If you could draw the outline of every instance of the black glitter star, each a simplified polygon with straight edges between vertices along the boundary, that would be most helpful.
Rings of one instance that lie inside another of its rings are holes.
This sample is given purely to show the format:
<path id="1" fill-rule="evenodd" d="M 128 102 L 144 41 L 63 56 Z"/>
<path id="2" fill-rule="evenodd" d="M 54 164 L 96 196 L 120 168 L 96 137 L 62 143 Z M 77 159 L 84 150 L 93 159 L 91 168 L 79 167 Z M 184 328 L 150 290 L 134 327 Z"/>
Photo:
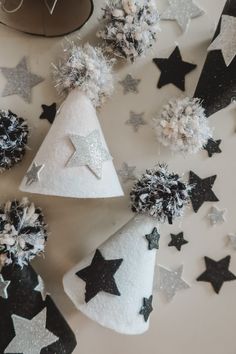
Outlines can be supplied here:
<path id="1" fill-rule="evenodd" d="M 209 139 L 207 143 L 204 147 L 204 149 L 208 152 L 208 156 L 211 157 L 212 157 L 214 153 L 220 153 L 222 152 L 219 146 L 222 140 L 218 139 L 220 140 Z"/>
<path id="2" fill-rule="evenodd" d="M 215 181 L 217 176 L 216 175 L 208 177 L 209 178 L 202 179 L 195 174 L 194 172 L 190 171 L 189 180 L 189 184 L 193 186 L 190 196 L 191 201 L 194 212 L 197 212 L 204 202 L 208 201 L 213 202 L 219 201 L 219 200 L 216 196 L 212 190 Z"/>
<path id="3" fill-rule="evenodd" d="M 168 245 L 169 247 L 174 246 L 179 251 L 181 251 L 181 248 L 183 245 L 188 243 L 188 241 L 184 239 L 184 235 L 183 232 L 181 232 L 176 235 L 174 234 L 170 234 L 171 238 L 171 240 Z"/>
<path id="4" fill-rule="evenodd" d="M 86 286 L 85 299 L 86 303 L 88 302 L 100 292 L 103 291 L 111 294 L 120 296 L 121 295 L 119 291 L 115 282 L 114 275 L 122 263 L 123 259 L 105 260 L 100 251 L 97 249 L 90 265 L 87 267 L 77 272 L 76 275 L 86 282 Z"/>
<path id="5" fill-rule="evenodd" d="M 208 257 L 204 257 L 206 266 L 206 271 L 201 274 L 197 279 L 197 281 L 202 281 L 211 283 L 212 286 L 214 290 L 217 294 L 219 293 L 222 286 L 225 281 L 229 281 L 236 280 L 236 276 L 231 272 L 229 270 L 230 259 L 231 257 L 229 255 L 224 258 L 218 261 L 213 260 Z"/>
<path id="6" fill-rule="evenodd" d="M 158 232 L 156 227 L 154 227 L 151 233 L 146 235 L 145 236 L 146 240 L 147 238 L 148 244 L 148 249 L 151 250 L 155 248 L 155 249 L 159 249 L 159 244 L 160 234 Z"/>
<path id="7" fill-rule="evenodd" d="M 145 322 L 147 322 L 151 312 L 153 311 L 152 302 L 153 297 L 152 295 L 148 298 L 143 298 L 143 304 L 139 313 L 139 314 L 143 315 Z"/>
<path id="8" fill-rule="evenodd" d="M 185 76 L 197 67 L 197 65 L 186 62 L 182 60 L 182 57 L 178 45 L 167 59 L 161 58 L 154 58 L 153 61 L 160 70 L 161 74 L 157 86 L 159 88 L 171 83 L 173 84 L 181 90 L 185 92 Z"/>
<path id="9" fill-rule="evenodd" d="M 41 106 L 43 110 L 39 118 L 42 119 L 47 119 L 50 124 L 52 124 L 54 121 L 57 111 L 57 106 L 55 102 L 50 105 L 49 106 L 44 104 L 41 105 Z"/>

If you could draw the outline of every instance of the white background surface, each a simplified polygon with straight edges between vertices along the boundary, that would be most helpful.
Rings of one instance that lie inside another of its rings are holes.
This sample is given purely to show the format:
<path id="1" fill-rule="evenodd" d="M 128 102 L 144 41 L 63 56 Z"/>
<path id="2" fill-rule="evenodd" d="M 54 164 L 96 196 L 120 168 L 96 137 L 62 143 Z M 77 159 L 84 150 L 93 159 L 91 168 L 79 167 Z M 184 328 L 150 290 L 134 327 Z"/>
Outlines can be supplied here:
<path id="1" fill-rule="evenodd" d="M 155 294 L 154 305 L 155 309 L 152 315 L 150 329 L 145 335 L 133 337 L 119 335 L 92 322 L 77 311 L 63 292 L 61 279 L 64 273 L 72 267 L 122 225 L 131 217 L 128 207 L 128 197 L 106 200 L 80 200 L 32 195 L 32 199 L 43 208 L 49 225 L 50 233 L 45 259 L 40 259 L 33 263 L 46 282 L 49 291 L 77 335 L 78 345 L 74 354 L 191 354 L 235 354 L 236 350 L 235 340 L 236 310 L 235 306 L 236 282 L 225 283 L 219 295 L 215 294 L 209 284 L 195 281 L 196 277 L 204 271 L 205 267 L 202 257 L 206 255 L 216 260 L 232 254 L 231 269 L 236 274 L 236 256 L 226 243 L 228 233 L 236 231 L 235 218 L 235 152 L 236 147 L 235 126 L 235 107 L 232 106 L 210 118 L 211 125 L 215 127 L 215 138 L 223 138 L 221 146 L 223 152 L 209 159 L 205 150 L 194 157 L 183 157 L 172 154 L 158 146 L 150 124 L 140 128 L 139 133 L 134 133 L 130 126 L 125 125 L 130 109 L 139 113 L 144 111 L 146 122 L 151 123 L 152 114 L 168 99 L 182 93 L 172 85 L 156 90 L 159 71 L 152 62 L 153 56 L 166 57 L 172 52 L 177 42 L 185 60 L 198 64 L 198 68 L 186 77 L 186 94 L 192 96 L 206 56 L 206 50 L 212 37 L 224 4 L 224 0 L 198 0 L 198 4 L 205 10 L 206 14 L 192 21 L 187 33 L 183 35 L 175 22 L 162 22 L 162 32 L 155 47 L 146 58 L 133 65 L 121 65 L 117 67 L 117 80 L 122 79 L 128 72 L 141 79 L 139 95 L 131 94 L 124 96 L 120 85 L 116 83 L 116 91 L 111 99 L 101 110 L 99 116 L 103 131 L 117 168 L 125 161 L 132 165 L 136 165 L 138 173 L 160 161 L 167 161 L 171 169 L 187 174 L 191 169 L 203 178 L 217 173 L 218 177 L 213 190 L 221 201 L 216 205 L 221 208 L 227 208 L 227 222 L 221 226 L 211 227 L 206 217 L 212 203 L 205 203 L 196 215 L 189 209 L 182 223 L 177 222 L 172 227 L 166 226 L 162 228 L 161 246 L 157 256 L 157 262 L 167 267 L 176 267 L 184 263 L 184 279 L 191 285 L 191 289 L 179 292 L 170 305 L 160 296 Z M 21 165 L 1 175 L 0 191 L 1 201 L 22 196 L 18 191 L 19 183 L 49 128 L 48 122 L 37 119 L 41 112 L 40 105 L 59 100 L 50 80 L 50 64 L 59 50 L 60 39 L 44 39 L 17 33 L 1 26 L 0 31 L 0 66 L 15 66 L 24 55 L 28 55 L 32 71 L 46 78 L 45 82 L 33 89 L 33 104 L 27 104 L 19 97 L 0 98 L 1 108 L 8 108 L 28 119 L 31 128 L 30 149 Z M 83 40 L 91 39 L 91 43 L 95 43 L 95 34 L 98 24 L 97 18 L 103 1 L 96 0 L 94 15 L 79 34 Z M 181 252 L 167 246 L 170 232 L 184 232 L 189 244 L 183 247 Z M 157 2 L 160 11 L 166 7 L 167 1 L 161 0 Z M 0 74 L 0 93 L 5 85 L 4 77 Z M 128 195 L 130 185 L 126 185 L 125 190 Z"/>

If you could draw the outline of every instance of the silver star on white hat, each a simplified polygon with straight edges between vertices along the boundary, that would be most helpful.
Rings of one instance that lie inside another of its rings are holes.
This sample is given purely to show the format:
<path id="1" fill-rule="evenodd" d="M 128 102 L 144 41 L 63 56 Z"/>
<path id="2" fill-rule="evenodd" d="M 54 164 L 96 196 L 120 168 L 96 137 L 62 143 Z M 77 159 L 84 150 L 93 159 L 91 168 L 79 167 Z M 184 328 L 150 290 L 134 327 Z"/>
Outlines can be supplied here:
<path id="1" fill-rule="evenodd" d="M 27 172 L 25 176 L 26 178 L 26 185 L 31 185 L 31 184 L 39 181 L 40 179 L 40 173 L 44 167 L 44 165 L 37 165 L 34 161 L 31 167 Z"/>

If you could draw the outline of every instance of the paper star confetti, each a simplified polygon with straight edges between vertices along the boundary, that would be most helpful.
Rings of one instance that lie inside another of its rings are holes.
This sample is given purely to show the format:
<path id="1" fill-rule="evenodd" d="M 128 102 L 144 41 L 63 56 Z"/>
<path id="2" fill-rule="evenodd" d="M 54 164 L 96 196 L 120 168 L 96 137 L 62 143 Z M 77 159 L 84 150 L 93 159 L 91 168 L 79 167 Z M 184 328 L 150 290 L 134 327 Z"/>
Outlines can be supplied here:
<path id="1" fill-rule="evenodd" d="M 27 180 L 26 181 L 26 185 L 31 185 L 32 183 L 39 182 L 40 178 L 40 174 L 44 167 L 44 165 L 37 165 L 34 161 L 31 167 L 28 171 L 25 176 Z"/>
<path id="2" fill-rule="evenodd" d="M 154 227 L 151 233 L 146 235 L 145 236 L 145 237 L 148 242 L 148 249 L 150 250 L 155 249 L 159 249 L 159 245 L 160 235 L 156 227 Z"/>
<path id="3" fill-rule="evenodd" d="M 0 275 L 0 297 L 2 297 L 4 299 L 8 299 L 8 294 L 7 289 L 11 282 L 9 281 L 4 281 L 4 280 L 1 274 Z"/>
<path id="4" fill-rule="evenodd" d="M 139 130 L 140 126 L 146 125 L 147 124 L 145 120 L 144 119 L 144 112 L 140 113 L 136 113 L 132 111 L 130 111 L 130 117 L 126 122 L 127 125 L 131 125 L 133 128 L 134 132 L 137 132 Z"/>
<path id="5" fill-rule="evenodd" d="M 136 95 L 139 91 L 138 90 L 138 86 L 141 81 L 142 80 L 133 78 L 131 74 L 127 74 L 125 78 L 121 81 L 119 81 L 123 88 L 123 92 L 124 94 L 131 93 L 136 93 Z"/>
<path id="6" fill-rule="evenodd" d="M 45 284 L 42 278 L 38 275 L 38 285 L 33 289 L 36 291 L 41 293 L 42 299 L 44 301 L 45 301 L 47 296 L 47 292 L 45 286 Z"/>
<path id="7" fill-rule="evenodd" d="M 171 238 L 171 240 L 168 245 L 169 247 L 174 246 L 179 251 L 181 251 L 182 246 L 188 243 L 188 241 L 184 239 L 184 235 L 183 232 L 181 232 L 175 235 L 176 234 L 170 234 Z"/>
<path id="8" fill-rule="evenodd" d="M 226 210 L 221 210 L 214 206 L 213 206 L 207 216 L 210 221 L 211 225 L 221 224 L 225 222 L 225 214 Z"/>
<path id="9" fill-rule="evenodd" d="M 209 157 L 210 157 L 214 156 L 212 155 L 216 153 L 220 153 L 222 152 L 219 146 L 220 145 L 222 140 L 218 139 L 220 140 L 209 139 L 207 143 L 204 147 L 204 148 L 207 152 Z"/>
<path id="10" fill-rule="evenodd" d="M 118 170 L 118 173 L 121 178 L 123 183 L 125 183 L 129 181 L 130 180 L 136 180 L 136 178 L 134 174 L 134 172 L 136 168 L 136 166 L 130 166 L 125 162 L 123 162 L 122 167 L 122 169 Z"/>
<path id="11" fill-rule="evenodd" d="M 147 322 L 152 311 L 153 311 L 152 302 L 153 297 L 152 295 L 148 298 L 143 298 L 143 304 L 139 313 L 139 314 L 143 315 L 145 323 L 146 322 Z"/>
<path id="12" fill-rule="evenodd" d="M 228 237 L 228 244 L 232 249 L 236 251 L 236 234 L 230 234 L 226 237 Z"/>
<path id="13" fill-rule="evenodd" d="M 42 106 L 43 112 L 41 114 L 39 118 L 42 119 L 46 119 L 51 124 L 53 123 L 57 112 L 57 106 L 55 102 L 50 105 L 48 105 L 42 104 Z"/>

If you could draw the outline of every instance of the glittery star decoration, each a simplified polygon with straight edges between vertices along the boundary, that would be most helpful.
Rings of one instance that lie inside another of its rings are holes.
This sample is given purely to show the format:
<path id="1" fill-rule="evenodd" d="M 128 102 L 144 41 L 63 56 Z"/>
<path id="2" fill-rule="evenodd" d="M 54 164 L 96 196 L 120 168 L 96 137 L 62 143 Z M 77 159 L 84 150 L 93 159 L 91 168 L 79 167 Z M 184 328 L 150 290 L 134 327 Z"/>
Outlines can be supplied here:
<path id="1" fill-rule="evenodd" d="M 120 296 L 121 295 L 115 281 L 114 276 L 124 259 L 117 259 L 107 260 L 102 256 L 101 252 L 97 249 L 90 265 L 87 267 L 77 272 L 76 275 L 84 281 L 86 282 L 85 301 L 87 303 L 93 298 L 101 291 L 114 295 Z"/>
<path id="2" fill-rule="evenodd" d="M 46 328 L 47 314 L 47 310 L 45 307 L 43 310 L 30 320 L 16 315 L 12 315 L 12 319 L 14 327 L 15 332 L 15 336 L 9 344 L 3 353 L 13 353 L 36 354 L 40 354 L 42 349 L 47 347 L 56 342 L 59 338 L 52 333 Z"/>
<path id="3" fill-rule="evenodd" d="M 183 265 L 181 265 L 175 270 L 170 270 L 166 268 L 161 266 L 157 266 L 157 271 L 155 276 L 155 280 L 154 287 L 156 291 L 163 293 L 163 294 L 168 302 L 169 302 L 173 299 L 177 292 L 181 290 L 190 288 L 190 287 L 182 278 L 183 269 Z"/>
<path id="4" fill-rule="evenodd" d="M 168 0 L 169 4 L 169 7 L 162 13 L 161 18 L 163 20 L 176 20 L 180 27 L 181 27 L 182 31 L 186 31 L 187 28 L 191 19 L 198 17 L 204 14 L 204 11 L 196 5 L 193 1 L 194 0 Z"/>
<path id="5" fill-rule="evenodd" d="M 132 93 L 136 93 L 136 95 L 139 91 L 138 90 L 138 86 L 141 81 L 142 80 L 133 78 L 131 74 L 127 74 L 125 78 L 121 81 L 119 81 L 123 88 L 123 93 L 126 94 L 131 92 Z"/>
<path id="6" fill-rule="evenodd" d="M 153 311 L 152 302 L 153 297 L 152 294 L 149 298 L 145 298 L 144 296 L 143 300 L 143 304 L 139 313 L 141 315 L 143 315 L 145 323 L 146 322 L 147 322 L 152 311 Z"/>
<path id="7" fill-rule="evenodd" d="M 216 153 L 220 153 L 222 152 L 219 146 L 220 145 L 222 140 L 218 139 L 220 140 L 209 139 L 207 143 L 204 147 L 204 148 L 207 152 L 209 157 L 210 157 L 214 156 L 212 155 Z"/>
<path id="8" fill-rule="evenodd" d="M 236 234 L 230 234 L 226 237 L 228 237 L 228 246 L 229 246 L 234 250 L 236 251 Z"/>
<path id="9" fill-rule="evenodd" d="M 202 179 L 194 173 L 195 172 L 190 171 L 189 179 L 189 183 L 192 187 L 192 189 L 190 193 L 190 197 L 192 205 L 194 212 L 198 212 L 203 203 L 207 201 L 212 202 L 216 202 L 220 200 L 216 197 L 216 196 L 212 190 L 215 181 L 217 176 L 216 175 L 208 177 L 204 179 Z"/>
<path id="10" fill-rule="evenodd" d="M 52 15 L 55 9 L 56 5 L 58 1 L 59 0 L 44 0 L 47 7 L 49 11 L 50 15 Z"/>
<path id="11" fill-rule="evenodd" d="M 26 181 L 26 185 L 31 185 L 32 183 L 39 182 L 40 178 L 40 174 L 44 167 L 44 165 L 37 165 L 34 161 L 31 167 L 27 172 L 25 176 L 27 180 Z"/>
<path id="12" fill-rule="evenodd" d="M 34 289 L 34 291 L 40 292 L 42 297 L 42 300 L 45 301 L 47 296 L 47 292 L 45 286 L 45 284 L 42 278 L 38 275 L 38 284 Z"/>
<path id="13" fill-rule="evenodd" d="M 40 83 L 45 79 L 37 75 L 30 72 L 27 62 L 27 58 L 23 57 L 19 63 L 15 67 L 11 68 L 5 67 L 0 67 L 0 69 L 4 77 L 6 78 L 7 82 L 2 93 L 2 97 L 10 96 L 15 94 L 21 97 L 26 103 L 31 103 L 32 99 L 32 94 L 31 92 L 32 88 Z"/>
<path id="14" fill-rule="evenodd" d="M 230 261 L 231 257 L 229 255 L 224 258 L 218 261 L 212 260 L 212 259 L 208 257 L 204 257 L 206 267 L 206 271 L 201 274 L 197 279 L 197 281 L 202 281 L 211 283 L 212 286 L 215 292 L 218 294 L 224 282 L 229 281 L 236 280 L 236 276 L 231 272 L 229 270 Z"/>
<path id="15" fill-rule="evenodd" d="M 207 216 L 210 221 L 211 225 L 221 224 L 225 222 L 225 214 L 226 210 L 221 210 L 214 206 L 213 206 Z"/>
<path id="16" fill-rule="evenodd" d="M 136 113 L 132 111 L 130 111 L 130 117 L 126 122 L 127 125 L 131 125 L 133 128 L 134 132 L 137 132 L 139 130 L 140 126 L 145 125 L 147 124 L 144 119 L 144 112 L 140 113 Z"/>
<path id="17" fill-rule="evenodd" d="M 40 116 L 39 118 L 42 119 L 46 119 L 51 124 L 53 123 L 57 112 L 57 106 L 55 102 L 50 105 L 48 105 L 42 104 L 41 108 L 42 106 L 43 111 Z"/>
<path id="18" fill-rule="evenodd" d="M 153 61 L 159 69 L 161 73 L 157 86 L 158 88 L 162 88 L 164 86 L 168 84 L 172 84 L 181 90 L 185 92 L 185 76 L 197 67 L 197 65 L 186 62 L 182 60 L 182 58 L 179 47 L 177 46 L 169 57 L 170 58 L 154 58 Z"/>
<path id="19" fill-rule="evenodd" d="M 150 234 L 146 234 L 145 237 L 148 242 L 148 249 L 150 250 L 155 249 L 159 249 L 159 245 L 160 235 L 156 227 L 155 226 Z"/>
<path id="20" fill-rule="evenodd" d="M 74 153 L 67 163 L 67 167 L 71 167 L 86 166 L 92 171 L 97 178 L 102 179 L 102 173 L 103 163 L 111 159 L 109 152 L 105 149 L 101 140 L 100 134 L 98 130 L 94 130 L 88 136 L 68 135 L 75 149 Z"/>
<path id="21" fill-rule="evenodd" d="M 11 282 L 9 281 L 4 281 L 4 280 L 1 274 L 0 275 L 0 297 L 4 298 L 2 299 L 6 299 L 8 298 L 8 294 L 7 289 Z"/>
<path id="22" fill-rule="evenodd" d="M 121 178 L 123 183 L 125 183 L 129 181 L 130 180 L 136 180 L 136 178 L 134 174 L 134 170 L 136 169 L 136 166 L 130 166 L 125 162 L 123 162 L 122 167 L 122 169 L 118 170 L 118 173 Z"/>
<path id="23" fill-rule="evenodd" d="M 221 50 L 226 66 L 229 66 L 233 60 L 236 55 L 236 44 L 235 40 L 236 34 L 236 17 L 231 16 L 227 15 L 222 15 L 220 32 L 219 34 L 211 44 L 208 49 L 208 51 L 219 50 Z"/>
<path id="24" fill-rule="evenodd" d="M 171 238 L 171 240 L 168 245 L 170 247 L 174 246 L 179 251 L 181 251 L 181 247 L 186 244 L 188 243 L 188 241 L 184 239 L 184 235 L 183 232 L 181 232 L 175 235 L 176 234 L 170 234 Z"/>

